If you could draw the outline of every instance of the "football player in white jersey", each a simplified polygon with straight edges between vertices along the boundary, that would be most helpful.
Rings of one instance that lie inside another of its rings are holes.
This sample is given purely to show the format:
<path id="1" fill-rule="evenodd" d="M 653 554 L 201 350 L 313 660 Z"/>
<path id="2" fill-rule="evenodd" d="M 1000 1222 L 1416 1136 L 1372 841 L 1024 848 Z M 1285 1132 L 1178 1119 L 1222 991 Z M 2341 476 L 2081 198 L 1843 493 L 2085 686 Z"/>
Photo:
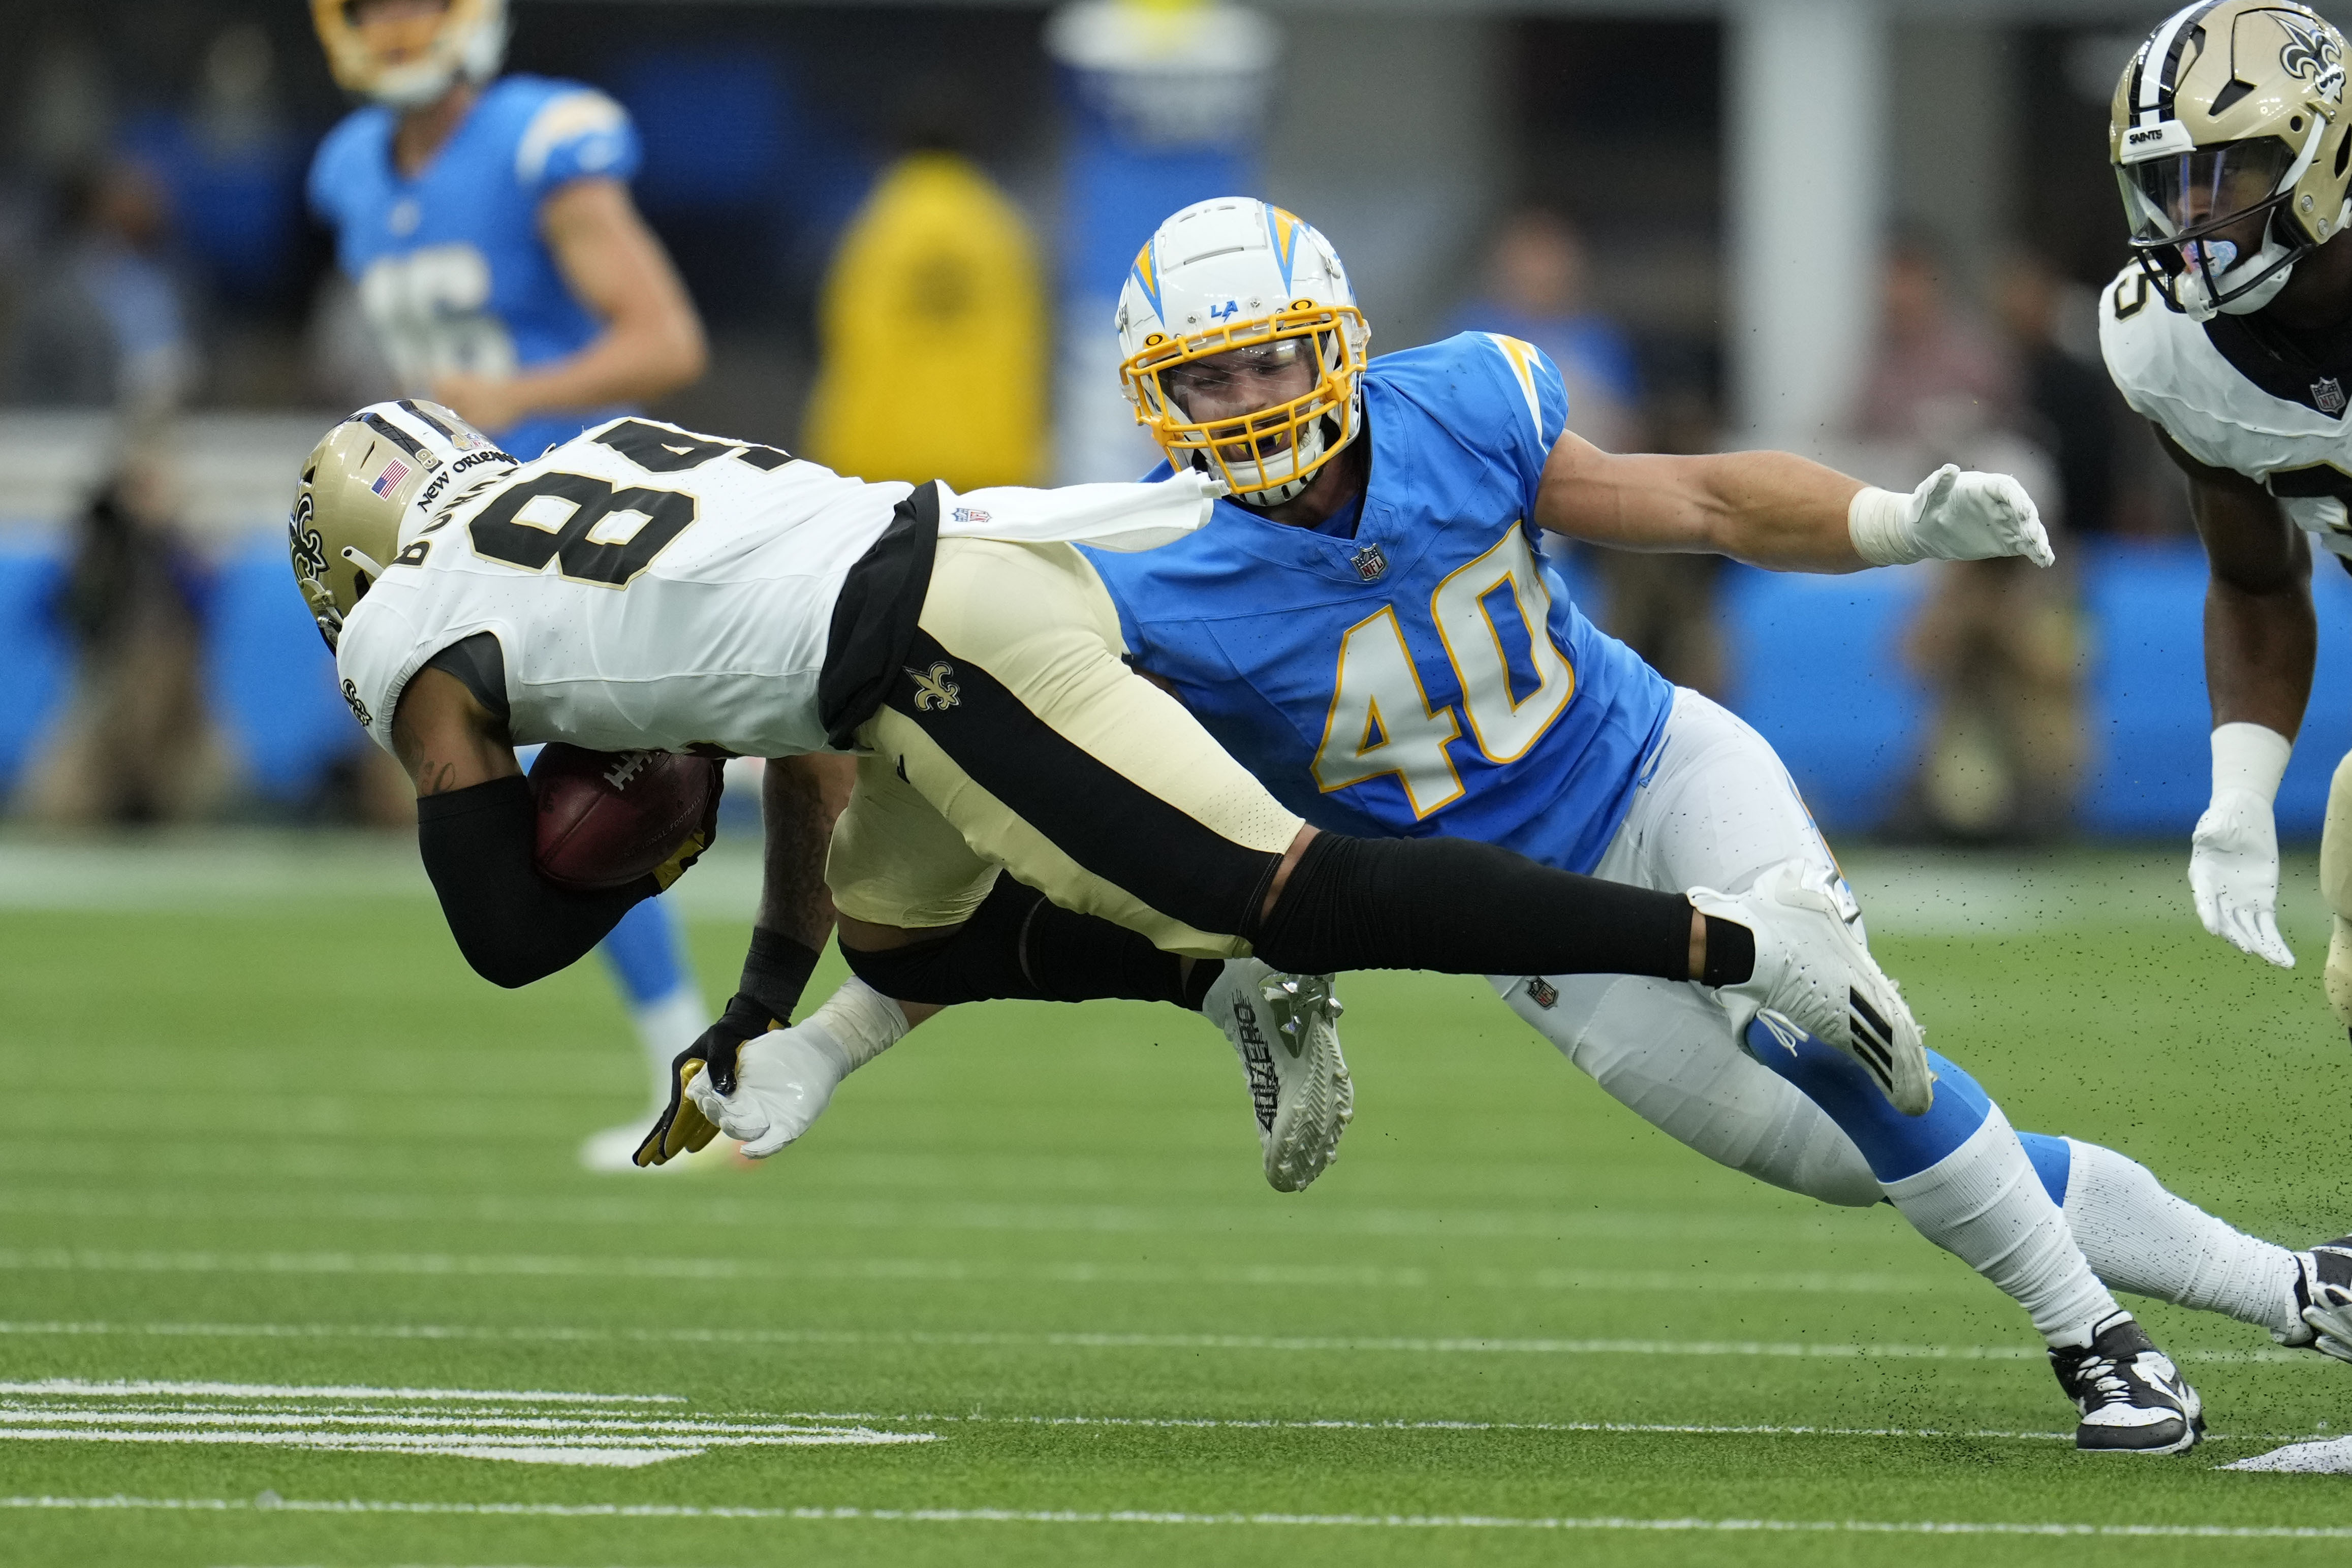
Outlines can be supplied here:
<path id="1" fill-rule="evenodd" d="M 507 36 L 506 0 L 312 0 L 313 21 L 338 83 L 364 101 L 323 138 L 308 176 L 311 208 L 335 230 L 337 250 L 386 361 L 404 389 L 447 403 L 508 449 L 531 454 L 698 377 L 705 359 L 701 324 L 659 244 L 638 217 L 626 184 L 639 160 L 637 134 L 619 103 L 583 83 L 499 72 Z M 657 1104 L 666 1101 L 670 1058 L 708 1024 L 708 1010 L 687 963 L 680 925 L 663 900 L 647 900 L 625 918 L 600 948 L 645 1047 Z M 579 1156 L 591 1170 L 630 1170 L 639 1129 L 622 1124 L 588 1136 Z"/>
<path id="2" fill-rule="evenodd" d="M 2352 120 L 2346 115 L 2346 40 L 2329 22 L 2288 0 L 2231 0 L 2187 6 L 2159 26 L 2126 70 L 2114 100 L 2109 142 L 2137 255 L 2102 297 L 2100 338 L 2111 374 L 2130 405 L 2155 423 L 2163 447 L 2189 478 L 2193 515 L 2210 565 L 2204 639 L 2212 717 L 2212 801 L 2195 828 L 2189 878 L 2207 930 L 2282 968 L 2295 963 L 2275 923 L 2278 858 L 2272 805 L 2304 715 L 2315 662 L 2316 627 L 2310 582 L 2314 547 L 2352 569 L 2352 429 L 2345 418 L 2352 376 L 2352 247 L 2339 239 L 2352 215 Z M 2325 975 L 2326 994 L 2341 1020 L 2352 1026 L 2352 758 L 2332 784 L 2322 848 L 2323 887 L 2335 916 Z"/>
<path id="3" fill-rule="evenodd" d="M 2352 245 L 2336 242 L 2352 214 L 2352 121 L 2346 118 L 2344 39 L 2332 24 L 2289 0 L 2225 0 L 2189 5 L 2160 24 L 2125 70 L 2114 100 L 2109 142 L 2137 254 L 2100 300 L 2101 347 L 2116 384 L 2189 479 L 2192 513 L 2210 563 L 2204 642 L 2212 718 L 2212 800 L 2194 831 L 2189 879 L 2207 931 L 2283 968 L 2295 963 L 2276 925 L 2278 857 L 2272 805 L 2306 705 L 2315 658 L 2315 617 L 2310 585 L 2314 547 L 2352 563 L 2352 432 L 2344 420 L 2352 376 Z M 2352 1009 L 2352 774 L 2339 768 L 2326 815 L 2322 878 L 2336 917 L 2326 975 L 2329 1001 L 2349 1024 Z"/>
<path id="4" fill-rule="evenodd" d="M 1553 870 L 1486 844 L 1319 834 L 1277 803 L 1170 697 L 1125 664 L 1116 611 L 1075 542 L 1140 549 L 1198 529 L 1221 487 L 1193 473 L 1156 484 L 971 491 L 847 479 L 774 448 L 633 418 L 611 421 L 522 464 L 441 406 L 407 400 L 371 406 L 332 429 L 307 459 L 289 531 L 294 574 L 335 656 L 352 713 L 417 782 L 420 850 L 460 950 L 486 978 L 516 986 L 567 965 L 691 862 L 698 838 L 656 873 L 605 893 L 566 893 L 533 872 L 534 808 L 510 748 L 531 742 L 770 757 L 768 879 L 738 996 L 678 1066 L 673 1106 L 638 1156 L 656 1164 L 714 1134 L 685 1093 L 699 1075 L 729 1090 L 738 1046 L 788 1021 L 839 907 L 857 943 L 845 948 L 888 1043 L 909 1025 L 892 998 L 1142 996 L 1211 1012 L 1242 1045 L 1266 1022 L 1299 1047 L 1335 1042 L 1328 973 L 1345 967 L 1650 974 L 1708 986 L 1740 1027 L 1768 1008 L 1857 1060 L 1891 1052 L 1925 1065 L 1917 1024 L 1842 918 L 1829 874 L 1794 858 L 1740 895 L 1641 889 Z M 1297 1075 L 1280 1092 L 1325 1093 L 1329 1072 Z"/>

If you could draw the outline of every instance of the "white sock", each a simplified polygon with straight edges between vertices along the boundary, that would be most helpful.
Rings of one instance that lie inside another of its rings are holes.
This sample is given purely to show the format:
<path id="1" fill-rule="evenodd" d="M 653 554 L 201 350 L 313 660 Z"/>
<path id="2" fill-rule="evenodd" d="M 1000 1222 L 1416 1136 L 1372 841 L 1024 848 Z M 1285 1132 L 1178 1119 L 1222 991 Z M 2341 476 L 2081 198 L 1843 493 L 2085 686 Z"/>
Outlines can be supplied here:
<path id="1" fill-rule="evenodd" d="M 2122 1310 L 2092 1270 L 2056 1204 L 2053 1204 L 2004 1114 L 1996 1104 L 1986 1120 L 1958 1149 L 1927 1170 L 1884 1185 L 1888 1197 L 1924 1237 L 1958 1257 L 2026 1308 L 2037 1331 L 2054 1346 L 2084 1346 L 2092 1342 L 2094 1326 Z"/>
<path id="2" fill-rule="evenodd" d="M 2306 1341 L 2311 1331 L 2299 1317 L 2294 1291 L 2300 1267 L 2289 1250 L 2245 1234 L 2169 1193 L 2146 1167 L 2111 1150 L 2069 1139 L 2070 1168 L 2063 1213 L 2095 1273 L 2112 1288 L 2225 1315 L 2267 1329 L 2286 1342 Z"/>
<path id="3" fill-rule="evenodd" d="M 674 1058 L 709 1027 L 714 1019 L 696 988 L 688 983 L 655 1002 L 633 1006 L 632 1014 L 650 1071 L 653 1092 L 652 1102 L 657 1111 L 668 1104 L 671 1092 L 671 1068 Z"/>

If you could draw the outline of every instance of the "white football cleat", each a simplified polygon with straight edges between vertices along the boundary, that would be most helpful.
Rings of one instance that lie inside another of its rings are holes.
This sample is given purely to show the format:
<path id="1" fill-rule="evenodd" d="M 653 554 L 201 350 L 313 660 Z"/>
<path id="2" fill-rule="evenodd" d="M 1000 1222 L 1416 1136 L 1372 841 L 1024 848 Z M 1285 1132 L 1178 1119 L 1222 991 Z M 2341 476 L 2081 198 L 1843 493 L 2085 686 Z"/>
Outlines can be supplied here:
<path id="1" fill-rule="evenodd" d="M 1335 1023 L 1342 1012 L 1330 975 L 1298 976 L 1276 972 L 1255 958 L 1229 959 L 1202 1002 L 1202 1013 L 1227 1034 L 1245 1071 L 1259 1131 L 1266 1180 L 1277 1192 L 1303 1191 L 1336 1159 L 1337 1146 L 1353 1114 L 1353 1084 L 1340 1048 Z"/>
<path id="2" fill-rule="evenodd" d="M 1780 1014 L 1815 1038 L 1848 1055 L 1862 1066 L 1895 1107 L 1908 1116 L 1924 1114 L 1932 1104 L 1934 1078 L 1927 1059 L 1923 1032 L 1895 985 L 1873 959 L 1856 929 L 1860 913 L 1839 892 L 1834 871 L 1795 858 L 1769 868 L 1738 896 L 1694 887 L 1686 895 L 1700 913 L 1742 925 L 1755 936 L 1755 964 L 1749 980 L 1718 988 L 1716 995 L 1740 1036 L 1765 1008 Z"/>
<path id="3" fill-rule="evenodd" d="M 2091 1345 L 2078 1349 L 2051 1348 L 2050 1358 L 2061 1385 L 2081 1414 L 2075 1445 L 2081 1450 L 2164 1455 L 2185 1452 L 2200 1441 L 2205 1426 L 2200 1397 L 2131 1316 L 2119 1312 L 2097 1327 Z"/>
<path id="4" fill-rule="evenodd" d="M 633 1122 L 605 1129 L 592 1134 L 583 1141 L 578 1151 L 579 1163 L 586 1170 L 602 1173 L 634 1172 L 638 1169 L 633 1157 L 646 1136 L 643 1122 Z"/>

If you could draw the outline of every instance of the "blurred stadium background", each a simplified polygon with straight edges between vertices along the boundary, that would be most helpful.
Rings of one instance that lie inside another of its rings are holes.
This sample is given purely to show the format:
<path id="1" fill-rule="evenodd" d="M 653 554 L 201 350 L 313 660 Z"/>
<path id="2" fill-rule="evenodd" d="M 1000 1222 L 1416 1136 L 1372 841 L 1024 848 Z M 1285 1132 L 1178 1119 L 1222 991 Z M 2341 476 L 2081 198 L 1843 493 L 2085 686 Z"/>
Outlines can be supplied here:
<path id="1" fill-rule="evenodd" d="M 1197 196 L 1245 186 L 1307 216 L 1349 260 L 1380 352 L 1481 321 L 1536 336 L 1569 366 L 1580 428 L 1606 445 L 1677 449 L 1783 444 L 1904 487 L 1945 457 L 2021 471 L 2068 531 L 2070 571 L 2028 591 L 1924 567 L 1839 582 L 1581 557 L 1563 563 L 1581 597 L 1679 679 L 1725 695 L 1779 746 L 1832 831 L 1966 841 L 2185 835 L 2207 792 L 2197 558 L 2178 483 L 2098 371 L 2091 302 L 2125 255 L 2102 132 L 2112 79 L 2158 8 L 2108 0 L 1267 0 L 1255 10 L 1193 11 L 1180 46 L 1152 37 L 1167 0 L 1077 7 L 516 0 L 509 68 L 587 79 L 625 104 L 645 139 L 635 196 L 678 264 L 712 335 L 710 372 L 656 413 L 806 450 L 825 341 L 893 343 L 875 289 L 825 300 L 828 266 L 877 181 L 908 145 L 953 145 L 979 163 L 1030 235 L 1053 342 L 1010 346 L 985 374 L 1033 378 L 1051 415 L 1041 443 L 1007 459 L 1035 479 L 1126 477 L 1150 457 L 1118 400 L 1107 316 L 1126 262 L 1160 216 Z M 394 820 L 282 568 L 277 532 L 299 456 L 332 416 L 390 386 L 300 184 L 317 138 L 344 110 L 301 5 L 246 0 L 8 0 L 0 96 L 0 797 L 48 819 Z M 2322 666 L 2310 731 L 2340 738 L 2352 722 L 2342 640 L 2352 584 L 2322 572 Z M 2304 748 L 2279 801 L 2284 831 L 2315 834 L 2334 742 Z M 43 767 L 75 741 L 76 705 L 102 738 L 66 790 Z M 74 669 L 134 658 L 146 708 Z"/>

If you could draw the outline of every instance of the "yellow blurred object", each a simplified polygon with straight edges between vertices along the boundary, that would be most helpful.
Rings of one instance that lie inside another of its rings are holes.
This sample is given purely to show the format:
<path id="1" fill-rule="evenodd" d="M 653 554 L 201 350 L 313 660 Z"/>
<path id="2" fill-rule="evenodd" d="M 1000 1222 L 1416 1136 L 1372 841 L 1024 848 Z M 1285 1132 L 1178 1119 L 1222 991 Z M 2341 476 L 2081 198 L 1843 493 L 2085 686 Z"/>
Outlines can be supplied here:
<path id="1" fill-rule="evenodd" d="M 874 481 L 944 479 L 955 489 L 1040 482 L 1045 466 L 1047 325 L 1037 247 L 1022 215 L 973 163 L 953 153 L 924 152 L 908 155 L 887 173 L 850 226 L 827 276 L 820 313 L 821 363 L 803 435 L 805 455 L 842 473 Z"/>

